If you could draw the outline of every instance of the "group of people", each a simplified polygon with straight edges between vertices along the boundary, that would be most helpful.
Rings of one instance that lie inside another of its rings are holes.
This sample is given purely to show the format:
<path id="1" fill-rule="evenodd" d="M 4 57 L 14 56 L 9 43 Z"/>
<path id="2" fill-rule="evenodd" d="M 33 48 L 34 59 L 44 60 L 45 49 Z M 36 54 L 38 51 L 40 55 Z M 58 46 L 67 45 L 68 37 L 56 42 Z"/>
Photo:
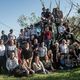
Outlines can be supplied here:
<path id="1" fill-rule="evenodd" d="M 61 11 L 59 11 L 59 9 L 53 9 L 53 10 L 52 14 L 48 9 L 43 8 L 43 12 L 41 14 L 41 20 L 40 24 L 41 26 L 41 30 L 39 31 L 36 29 L 34 25 L 30 25 L 29 29 L 28 27 L 20 30 L 20 33 L 18 39 L 14 34 L 14 33 L 13 29 L 10 29 L 10 31 L 8 35 L 6 35 L 4 30 L 3 29 L 1 33 L 0 46 L 0 71 L 8 72 L 9 75 L 20 76 L 28 76 L 30 74 L 40 73 L 45 74 L 49 74 L 49 72 L 53 72 L 59 69 L 66 70 L 71 69 L 80 65 L 80 42 L 75 39 L 73 34 L 71 32 L 68 24 L 70 23 L 68 22 L 63 23 L 61 20 L 63 17 L 63 15 Z M 55 24 L 57 31 L 56 36 L 54 36 L 54 30 L 52 26 L 53 22 Z M 57 12 L 58 11 L 58 14 Z"/>

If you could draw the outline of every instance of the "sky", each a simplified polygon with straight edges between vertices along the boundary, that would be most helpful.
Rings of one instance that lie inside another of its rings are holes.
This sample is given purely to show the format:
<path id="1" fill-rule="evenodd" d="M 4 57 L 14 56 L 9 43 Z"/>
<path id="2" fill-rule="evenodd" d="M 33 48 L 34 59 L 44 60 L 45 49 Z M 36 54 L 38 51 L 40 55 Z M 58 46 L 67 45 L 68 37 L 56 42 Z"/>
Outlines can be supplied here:
<path id="1" fill-rule="evenodd" d="M 9 31 L 11 28 L 14 30 L 15 35 L 17 35 L 18 36 L 20 28 L 21 28 L 18 23 L 17 21 L 19 17 L 20 16 L 24 14 L 24 15 L 29 16 L 31 16 L 29 15 L 33 12 L 36 12 L 34 13 L 38 16 L 40 16 L 41 12 L 42 5 L 41 4 L 40 0 L 0 0 L 0 31 L 3 30 L 4 30 L 7 35 Z M 68 12 L 70 8 L 69 0 L 61 0 L 61 9 L 63 12 L 65 16 Z M 50 2 L 50 0 L 43 0 L 46 7 L 47 8 L 49 8 Z M 56 7 L 56 5 L 55 0 L 51 0 L 52 2 L 52 8 L 55 7 Z M 72 12 L 71 12 L 70 16 L 71 16 L 75 15 L 72 13 L 76 13 L 75 12 L 74 8 Z M 73 1 L 80 4 L 80 0 L 71 0 Z"/>

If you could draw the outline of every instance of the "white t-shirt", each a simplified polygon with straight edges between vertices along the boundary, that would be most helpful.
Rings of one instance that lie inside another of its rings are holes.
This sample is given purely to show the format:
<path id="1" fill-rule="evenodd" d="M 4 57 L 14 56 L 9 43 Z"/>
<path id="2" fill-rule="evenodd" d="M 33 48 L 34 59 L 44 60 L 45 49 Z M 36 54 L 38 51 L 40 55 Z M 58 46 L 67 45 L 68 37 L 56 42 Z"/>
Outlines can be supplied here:
<path id="1" fill-rule="evenodd" d="M 39 50 L 39 55 L 40 57 L 44 57 L 47 53 L 47 48 L 45 47 L 40 47 Z"/>
<path id="2" fill-rule="evenodd" d="M 9 32 L 8 37 L 9 40 L 14 39 L 12 40 L 16 39 L 16 36 L 12 33 L 11 35 Z"/>
<path id="3" fill-rule="evenodd" d="M 0 56 L 4 56 L 5 52 L 5 46 L 4 45 L 0 45 Z"/>
<path id="4" fill-rule="evenodd" d="M 60 49 L 61 53 L 69 53 L 69 49 L 67 44 L 62 45 L 64 44 L 60 44 Z"/>
<path id="5" fill-rule="evenodd" d="M 7 46 L 6 51 L 6 56 L 10 55 L 10 51 L 15 51 L 15 55 L 17 58 L 18 54 L 17 56 L 17 50 L 16 45 L 10 46 L 11 45 Z"/>
<path id="6" fill-rule="evenodd" d="M 59 26 L 58 29 L 59 34 L 60 33 L 64 33 L 66 29 L 65 28 L 64 26 Z"/>
<path id="7" fill-rule="evenodd" d="M 18 59 L 16 58 L 12 59 L 8 58 L 6 63 L 6 67 L 8 70 L 12 70 L 16 68 L 19 64 L 18 63 Z"/>

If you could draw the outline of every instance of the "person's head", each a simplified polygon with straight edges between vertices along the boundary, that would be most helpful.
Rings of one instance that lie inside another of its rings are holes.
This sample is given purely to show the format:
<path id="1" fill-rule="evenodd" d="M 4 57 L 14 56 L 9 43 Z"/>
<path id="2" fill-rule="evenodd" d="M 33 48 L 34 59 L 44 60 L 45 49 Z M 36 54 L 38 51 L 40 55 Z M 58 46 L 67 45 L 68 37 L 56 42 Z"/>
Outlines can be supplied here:
<path id="1" fill-rule="evenodd" d="M 31 40 L 34 40 L 35 36 L 33 35 L 31 35 Z"/>
<path id="2" fill-rule="evenodd" d="M 15 55 L 15 51 L 10 51 L 10 58 L 13 59 L 14 59 Z"/>
<path id="3" fill-rule="evenodd" d="M 52 50 L 48 50 L 48 54 L 47 54 L 49 58 L 52 58 Z"/>
<path id="4" fill-rule="evenodd" d="M 66 28 L 70 28 L 69 27 L 67 22 L 66 22 L 64 24 L 63 22 L 63 26 Z"/>
<path id="5" fill-rule="evenodd" d="M 49 27 L 47 27 L 46 26 L 45 31 L 49 31 Z"/>
<path id="6" fill-rule="evenodd" d="M 71 43 L 71 42 L 68 38 L 67 43 L 69 46 Z"/>
<path id="7" fill-rule="evenodd" d="M 57 47 L 59 47 L 59 44 L 57 40 L 55 43 L 56 48 Z"/>
<path id="8" fill-rule="evenodd" d="M 49 8 L 48 9 L 47 7 L 46 12 L 49 12 Z"/>
<path id="9" fill-rule="evenodd" d="M 24 45 L 25 48 L 29 48 L 30 47 L 30 43 L 29 42 L 25 42 Z"/>
<path id="10" fill-rule="evenodd" d="M 34 39 L 34 44 L 37 44 L 38 43 L 38 39 Z"/>
<path id="11" fill-rule="evenodd" d="M 43 41 L 41 44 L 41 47 L 44 47 L 45 45 L 45 43 Z"/>
<path id="12" fill-rule="evenodd" d="M 22 29 L 20 29 L 20 33 L 23 33 L 25 31 Z"/>
<path id="13" fill-rule="evenodd" d="M 80 45 L 78 42 L 74 42 L 73 45 L 76 49 L 78 49 Z"/>
<path id="14" fill-rule="evenodd" d="M 3 29 L 1 32 L 3 36 L 5 32 L 4 31 Z"/>
<path id="15" fill-rule="evenodd" d="M 4 44 L 4 42 L 1 38 L 0 41 L 0 45 Z"/>
<path id="16" fill-rule="evenodd" d="M 49 59 L 48 55 L 45 55 L 45 60 L 49 60 Z"/>
<path id="17" fill-rule="evenodd" d="M 13 33 L 13 29 L 9 29 L 11 30 L 8 32 Z"/>
<path id="18" fill-rule="evenodd" d="M 67 43 L 65 39 L 63 39 L 62 42 L 62 44 L 66 44 Z"/>
<path id="19" fill-rule="evenodd" d="M 24 28 L 24 33 L 26 30 L 26 28 Z"/>
<path id="20" fill-rule="evenodd" d="M 44 6 L 42 9 L 42 10 L 44 13 L 46 9 L 45 8 Z"/>
<path id="21" fill-rule="evenodd" d="M 63 60 L 64 59 L 64 55 L 61 55 L 60 58 L 60 60 Z"/>
<path id="22" fill-rule="evenodd" d="M 34 60 L 35 62 L 39 62 L 40 60 L 38 55 L 36 56 L 35 56 Z"/>
<path id="23" fill-rule="evenodd" d="M 11 39 L 11 41 L 10 39 L 8 43 L 11 45 L 14 45 L 15 43 L 13 39 Z"/>
<path id="24" fill-rule="evenodd" d="M 35 27 L 31 24 L 30 27 L 32 29 Z"/>

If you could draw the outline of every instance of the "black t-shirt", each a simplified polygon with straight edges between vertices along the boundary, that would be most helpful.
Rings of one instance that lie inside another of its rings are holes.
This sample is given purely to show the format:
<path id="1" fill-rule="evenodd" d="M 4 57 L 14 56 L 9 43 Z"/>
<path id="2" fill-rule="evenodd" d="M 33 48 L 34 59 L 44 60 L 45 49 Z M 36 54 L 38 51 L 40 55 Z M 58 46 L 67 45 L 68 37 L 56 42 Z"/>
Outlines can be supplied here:
<path id="1" fill-rule="evenodd" d="M 45 12 L 42 12 L 41 15 L 43 17 L 45 17 Z"/>
<path id="2" fill-rule="evenodd" d="M 5 43 L 8 39 L 7 34 L 6 36 L 5 34 L 1 36 L 1 38 Z"/>
<path id="3" fill-rule="evenodd" d="M 32 50 L 30 49 L 26 50 L 28 49 L 24 48 L 22 49 L 21 58 L 24 59 L 28 59 L 32 57 Z"/>
<path id="4" fill-rule="evenodd" d="M 46 12 L 45 15 L 46 18 L 49 18 L 51 14 L 50 12 Z"/>

